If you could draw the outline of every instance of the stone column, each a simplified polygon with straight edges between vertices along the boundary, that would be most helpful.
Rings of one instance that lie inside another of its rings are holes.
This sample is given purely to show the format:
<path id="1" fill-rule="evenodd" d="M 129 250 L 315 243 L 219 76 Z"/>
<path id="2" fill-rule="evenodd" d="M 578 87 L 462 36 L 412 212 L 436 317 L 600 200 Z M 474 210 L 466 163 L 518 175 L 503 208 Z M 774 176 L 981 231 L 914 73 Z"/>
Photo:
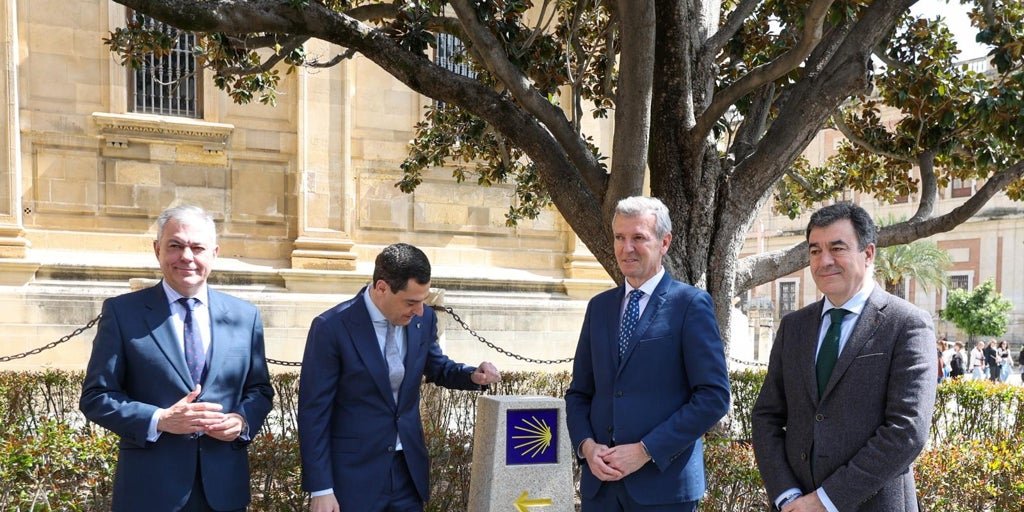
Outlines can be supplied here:
<path id="1" fill-rule="evenodd" d="M 355 270 L 356 254 L 352 251 L 354 244 L 349 233 L 352 220 L 350 213 L 355 210 L 354 180 L 351 175 L 351 108 L 350 59 L 336 66 L 312 72 L 305 68 L 298 70 L 298 177 L 298 231 L 291 257 L 292 269 L 327 270 Z M 321 55 L 335 55 L 339 47 L 320 42 L 309 42 L 307 51 Z M 289 288 L 298 281 L 289 281 Z"/>
<path id="2" fill-rule="evenodd" d="M 0 64 L 0 87 L 6 100 L 0 105 L 2 124 L 0 128 L 0 144 L 4 152 L 3 163 L 0 167 L 0 259 L 25 259 L 30 244 L 25 237 L 22 221 L 22 181 L 18 83 L 18 26 L 16 0 L 4 0 L 0 8 Z"/>

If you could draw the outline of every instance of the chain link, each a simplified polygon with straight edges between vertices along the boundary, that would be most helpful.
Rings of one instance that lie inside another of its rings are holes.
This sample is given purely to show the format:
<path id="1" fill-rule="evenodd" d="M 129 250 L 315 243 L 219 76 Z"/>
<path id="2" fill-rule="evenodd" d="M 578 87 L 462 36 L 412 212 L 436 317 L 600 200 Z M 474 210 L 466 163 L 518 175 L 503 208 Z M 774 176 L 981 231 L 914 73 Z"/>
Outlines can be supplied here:
<path id="1" fill-rule="evenodd" d="M 287 361 L 274 359 L 270 358 L 266 358 L 266 362 L 269 364 L 274 365 L 292 367 L 299 367 L 303 364 L 299 361 Z"/>
<path id="2" fill-rule="evenodd" d="M 767 367 L 768 363 L 753 361 L 745 361 L 731 356 L 727 356 L 729 360 L 739 364 L 750 366 L 761 367 Z"/>
<path id="3" fill-rule="evenodd" d="M 549 360 L 536 359 L 523 356 L 510 352 L 488 341 L 477 333 L 464 321 L 454 311 L 451 307 L 445 306 L 431 306 L 435 311 L 442 311 L 448 314 L 465 330 L 479 341 L 495 351 L 512 358 L 526 362 L 537 364 L 562 364 L 572 362 L 574 358 L 568 358 Z"/>
<path id="4" fill-rule="evenodd" d="M 511 352 L 487 340 L 475 332 L 451 306 L 430 306 L 436 311 L 442 311 L 451 315 L 455 322 L 479 342 L 500 353 L 519 360 L 537 365 L 561 365 L 572 361 L 573 357 L 566 357 L 559 359 L 538 359 Z M 89 323 L 73 331 L 68 335 L 37 348 L 17 354 L 0 356 L 0 363 L 35 355 L 69 341 L 73 338 L 93 328 L 103 314 L 97 314 Z M 266 361 L 268 365 L 275 365 L 281 367 L 292 367 L 297 368 L 302 366 L 302 361 L 274 359 L 267 356 Z M 767 362 L 754 361 L 738 359 L 730 355 L 729 359 L 737 364 L 752 367 L 768 367 Z"/>
<path id="5" fill-rule="evenodd" d="M 56 341 L 52 342 L 40 347 L 22 353 L 9 356 L 0 356 L 0 363 L 3 363 L 19 359 L 38 354 L 42 352 L 56 347 L 71 340 L 71 339 L 92 328 L 101 319 L 102 313 L 83 326 L 76 329 L 69 334 L 62 337 Z"/>

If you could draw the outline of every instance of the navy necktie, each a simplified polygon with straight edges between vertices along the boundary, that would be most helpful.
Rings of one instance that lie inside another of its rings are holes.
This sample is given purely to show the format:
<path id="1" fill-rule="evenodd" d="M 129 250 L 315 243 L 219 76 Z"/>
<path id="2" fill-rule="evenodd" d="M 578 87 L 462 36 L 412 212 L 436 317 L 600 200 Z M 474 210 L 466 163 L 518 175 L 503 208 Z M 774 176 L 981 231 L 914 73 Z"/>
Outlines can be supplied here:
<path id="1" fill-rule="evenodd" d="M 201 334 L 196 330 L 193 314 L 193 310 L 198 303 L 198 299 L 182 297 L 177 301 L 185 307 L 186 311 L 184 322 L 183 334 L 185 361 L 194 383 L 199 384 L 201 380 L 205 364 L 206 356 Z"/>
<path id="2" fill-rule="evenodd" d="M 839 308 L 834 308 L 829 311 L 831 323 L 827 330 L 818 354 L 816 365 L 816 369 L 819 397 L 823 395 L 828 382 L 837 360 L 839 352 L 839 343 L 843 319 L 850 311 Z"/>
<path id="3" fill-rule="evenodd" d="M 390 383 L 395 401 L 397 402 L 398 392 L 404 376 L 404 363 L 400 356 L 395 326 L 388 321 L 385 339 L 385 358 L 388 366 Z"/>
<path id="4" fill-rule="evenodd" d="M 638 323 L 639 317 L 639 300 L 646 294 L 638 289 L 634 289 L 630 295 L 622 321 L 619 336 L 619 356 L 624 355 L 629 345 L 629 340 L 633 333 Z"/>

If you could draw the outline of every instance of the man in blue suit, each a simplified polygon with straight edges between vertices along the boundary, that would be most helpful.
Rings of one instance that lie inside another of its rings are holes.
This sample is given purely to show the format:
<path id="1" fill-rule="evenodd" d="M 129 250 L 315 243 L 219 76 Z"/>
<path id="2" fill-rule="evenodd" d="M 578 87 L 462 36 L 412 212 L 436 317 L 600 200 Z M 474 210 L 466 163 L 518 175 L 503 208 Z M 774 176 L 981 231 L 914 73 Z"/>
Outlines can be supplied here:
<path id="1" fill-rule="evenodd" d="M 120 436 L 112 504 L 113 511 L 242 511 L 250 501 L 247 446 L 271 409 L 273 393 L 264 356 L 263 328 L 259 311 L 249 303 L 208 288 L 207 280 L 218 251 L 214 221 L 204 210 L 190 206 L 167 209 L 158 219 L 158 234 L 153 246 L 164 277 L 159 285 L 106 300 L 84 380 L 80 408 L 88 419 Z"/>
<path id="2" fill-rule="evenodd" d="M 430 264 L 424 252 L 408 244 L 400 243 L 386 247 L 376 258 L 372 282 L 355 296 L 314 318 L 307 338 L 299 386 L 298 425 L 304 489 L 312 493 L 311 508 L 312 512 L 419 512 L 429 497 L 429 465 L 419 409 L 421 379 L 449 388 L 478 390 L 501 379 L 493 364 L 485 362 L 476 368 L 455 363 L 443 354 L 437 342 L 437 316 L 423 305 L 430 292 Z"/>
<path id="3" fill-rule="evenodd" d="M 575 357 L 572 382 L 566 396 L 568 431 L 579 456 L 585 464 L 580 481 L 583 512 L 693 512 L 705 491 L 702 436 L 724 416 L 729 408 L 730 392 L 726 362 L 710 296 L 706 292 L 673 279 L 662 266 L 662 257 L 667 253 L 672 237 L 668 208 L 658 199 L 632 196 L 618 202 L 612 225 L 615 255 L 625 279 L 624 285 L 595 296 L 588 305 Z"/>

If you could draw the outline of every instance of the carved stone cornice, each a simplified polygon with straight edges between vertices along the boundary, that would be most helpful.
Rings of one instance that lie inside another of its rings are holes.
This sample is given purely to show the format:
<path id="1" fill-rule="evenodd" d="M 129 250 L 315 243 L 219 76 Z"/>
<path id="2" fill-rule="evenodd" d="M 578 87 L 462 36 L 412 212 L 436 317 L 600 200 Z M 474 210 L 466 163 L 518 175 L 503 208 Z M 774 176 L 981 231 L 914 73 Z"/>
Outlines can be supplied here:
<path id="1" fill-rule="evenodd" d="M 131 113 L 125 114 L 114 114 L 94 111 L 92 118 L 108 147 L 127 148 L 131 141 L 142 142 L 178 142 L 199 144 L 207 153 L 220 153 L 224 151 L 228 139 L 235 129 L 234 125 L 210 122 L 199 120 Z"/>

